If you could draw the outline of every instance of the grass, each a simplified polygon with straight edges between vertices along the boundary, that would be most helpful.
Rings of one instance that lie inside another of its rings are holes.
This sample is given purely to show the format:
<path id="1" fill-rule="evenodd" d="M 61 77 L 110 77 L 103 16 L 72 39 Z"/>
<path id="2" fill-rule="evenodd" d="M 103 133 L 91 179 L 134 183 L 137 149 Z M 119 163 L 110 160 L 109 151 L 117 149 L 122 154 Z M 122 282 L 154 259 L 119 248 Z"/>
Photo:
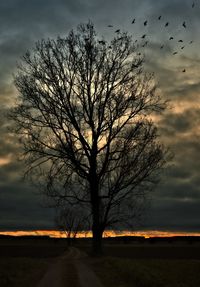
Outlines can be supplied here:
<path id="1" fill-rule="evenodd" d="M 105 245 L 104 251 L 107 256 L 113 257 L 117 257 L 135 259 L 173 259 L 200 259 L 200 245 L 172 244 L 164 244 L 166 245 L 158 244 L 129 244 L 125 245 L 121 244 L 117 245 L 113 245 L 109 244 L 111 245 Z"/>
<path id="2" fill-rule="evenodd" d="M 152 287 L 195 287 L 200 286 L 200 277 L 199 273 L 200 267 L 200 261 L 196 260 L 156 259 L 130 259 L 109 257 L 106 257 L 93 261 L 92 266 L 104 285 L 107 287 Z"/>
<path id="3" fill-rule="evenodd" d="M 60 243 L 54 240 L 26 239 L 22 239 L 14 238 L 9 240 L 3 239 L 0 242 L 0 287 L 35 287 L 40 280 L 44 275 L 50 264 L 59 256 L 68 249 L 67 248 L 66 242 Z"/>
<path id="4" fill-rule="evenodd" d="M 27 287 L 27 286 L 31 287 L 36 286 L 39 281 L 40 280 L 47 269 L 49 265 L 49 260 L 45 259 L 27 258 L 19 257 L 17 258 L 0 258 L 0 286 L 3 287 Z"/>
<path id="5" fill-rule="evenodd" d="M 200 277 L 199 273 L 200 267 L 200 244 L 191 245 L 185 244 L 119 244 L 106 244 L 104 250 L 106 256 L 96 259 L 92 258 L 88 258 L 89 263 L 101 280 L 105 287 L 195 287 L 200 286 Z M 41 241 L 37 240 L 21 240 L 19 243 L 16 239 L 11 241 L 2 241 L 0 248 L 0 287 L 35 287 L 45 273 L 51 263 L 60 255 L 67 250 L 66 242 L 57 242 L 53 240 L 45 240 Z M 77 273 L 72 263 L 67 261 L 63 268 L 63 280 L 68 283 L 71 282 L 70 286 L 78 286 Z M 81 243 L 76 246 L 87 252 L 90 251 L 90 245 Z"/>

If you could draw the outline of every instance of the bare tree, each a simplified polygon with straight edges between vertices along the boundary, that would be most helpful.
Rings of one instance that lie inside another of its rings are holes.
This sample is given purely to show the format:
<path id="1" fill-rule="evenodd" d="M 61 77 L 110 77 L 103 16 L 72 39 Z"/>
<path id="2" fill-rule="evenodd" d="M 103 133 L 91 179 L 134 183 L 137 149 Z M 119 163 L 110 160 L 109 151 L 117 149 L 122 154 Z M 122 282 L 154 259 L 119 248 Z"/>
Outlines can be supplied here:
<path id="1" fill-rule="evenodd" d="M 158 141 L 157 129 L 150 116 L 166 108 L 156 89 L 153 76 L 143 72 L 143 58 L 139 56 L 130 36 L 126 33 L 119 33 L 109 42 L 99 38 L 92 23 L 78 25 L 77 31 L 71 31 L 65 39 L 59 37 L 55 40 L 43 40 L 37 43 L 33 51 L 26 53 L 19 67 L 19 71 L 15 79 L 15 84 L 21 94 L 18 106 L 12 111 L 12 116 L 15 120 L 20 138 L 24 147 L 24 154 L 27 166 L 27 173 L 33 176 L 43 184 L 46 194 L 59 204 L 64 202 L 74 205 L 84 204 L 90 207 L 92 219 L 93 245 L 93 250 L 97 253 L 101 252 L 102 235 L 105 228 L 130 221 L 135 212 L 135 206 L 142 201 L 147 191 L 151 190 L 158 178 L 158 172 L 165 162 L 167 152 Z"/>
<path id="2" fill-rule="evenodd" d="M 65 232 L 66 236 L 68 240 L 68 244 L 71 245 L 71 239 L 75 239 L 77 236 L 78 232 L 85 231 L 86 233 L 89 229 L 90 225 L 89 217 L 88 214 L 85 214 L 84 210 L 78 209 L 75 207 L 68 206 L 64 205 L 66 206 L 59 206 L 57 209 L 55 220 L 56 225 L 61 231 Z"/>

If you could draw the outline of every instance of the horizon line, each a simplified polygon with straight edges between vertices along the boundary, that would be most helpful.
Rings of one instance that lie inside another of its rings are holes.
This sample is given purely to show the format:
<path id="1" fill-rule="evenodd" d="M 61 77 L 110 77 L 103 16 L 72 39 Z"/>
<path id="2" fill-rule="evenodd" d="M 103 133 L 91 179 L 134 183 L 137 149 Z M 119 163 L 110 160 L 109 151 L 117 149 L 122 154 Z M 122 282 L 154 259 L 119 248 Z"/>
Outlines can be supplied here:
<path id="1" fill-rule="evenodd" d="M 121 231 L 117 230 L 105 230 L 103 234 L 103 238 L 115 237 L 124 236 L 143 237 L 145 238 L 166 237 L 171 237 L 182 236 L 186 237 L 191 236 L 200 236 L 200 232 L 196 232 L 170 231 L 150 230 L 138 231 L 131 231 L 125 230 Z M 51 238 L 66 238 L 66 232 L 52 229 L 48 230 L 49 229 L 39 229 L 37 230 L 27 230 L 5 231 L 0 231 L 0 235 L 5 235 L 17 237 L 24 236 L 48 236 Z M 91 238 L 92 236 L 92 232 L 90 231 L 79 231 L 76 237 L 79 238 Z"/>

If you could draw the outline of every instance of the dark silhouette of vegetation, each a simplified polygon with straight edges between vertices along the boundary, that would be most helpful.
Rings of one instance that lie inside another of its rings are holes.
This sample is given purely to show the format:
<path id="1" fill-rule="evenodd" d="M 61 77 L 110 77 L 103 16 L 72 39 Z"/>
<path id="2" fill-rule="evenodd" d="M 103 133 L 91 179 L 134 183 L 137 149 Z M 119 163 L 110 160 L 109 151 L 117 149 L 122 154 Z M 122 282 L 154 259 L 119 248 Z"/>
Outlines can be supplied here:
<path id="1" fill-rule="evenodd" d="M 147 193 L 158 180 L 158 172 L 165 163 L 167 152 L 157 139 L 157 129 L 150 116 L 162 111 L 166 106 L 157 92 L 153 76 L 143 72 L 143 58 L 139 56 L 129 34 L 118 31 L 110 42 L 98 37 L 92 23 L 79 25 L 76 32 L 71 31 L 65 39 L 59 37 L 55 40 L 43 40 L 37 43 L 33 51 L 26 53 L 20 66 L 18 74 L 15 78 L 15 84 L 21 94 L 18 106 L 12 112 L 12 117 L 16 122 L 17 130 L 24 147 L 24 154 L 27 167 L 27 173 L 40 182 L 46 195 L 55 201 L 57 205 L 85 206 L 91 217 L 93 237 L 93 250 L 96 254 L 101 252 L 102 233 L 105 229 L 115 226 L 129 225 L 138 213 L 142 212 L 141 206 Z"/>
<path id="2" fill-rule="evenodd" d="M 67 240 L 68 240 L 68 245 L 71 245 L 72 241 L 77 237 L 77 233 L 82 231 L 86 232 L 89 230 L 90 226 L 90 218 L 89 216 L 84 214 L 82 210 L 72 207 L 68 206 L 64 206 L 64 207 L 59 206 L 57 209 L 57 212 L 55 220 L 56 226 L 60 230 L 64 232 L 65 232 Z"/>

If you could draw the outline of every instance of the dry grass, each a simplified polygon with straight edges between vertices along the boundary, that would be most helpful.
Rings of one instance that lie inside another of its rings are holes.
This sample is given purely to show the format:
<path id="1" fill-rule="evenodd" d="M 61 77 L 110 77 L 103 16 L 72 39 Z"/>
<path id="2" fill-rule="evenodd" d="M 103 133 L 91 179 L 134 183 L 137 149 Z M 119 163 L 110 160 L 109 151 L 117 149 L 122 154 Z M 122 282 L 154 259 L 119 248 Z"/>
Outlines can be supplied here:
<path id="1" fill-rule="evenodd" d="M 172 244 L 126 244 L 115 244 L 105 245 L 104 251 L 105 255 L 112 257 L 128 258 L 133 259 L 173 259 L 171 260 L 178 259 L 196 259 L 200 260 L 200 244 L 194 244 L 194 245 L 178 243 Z"/>
<path id="2" fill-rule="evenodd" d="M 110 244 L 104 247 L 105 257 L 90 260 L 90 264 L 101 280 L 106 287 L 184 287 L 195 287 L 200 286 L 200 248 L 199 244 L 195 245 L 170 244 L 162 245 L 157 244 L 153 245 L 121 245 L 123 244 L 115 245 Z"/>
<path id="3" fill-rule="evenodd" d="M 19 257 L 17 258 L 0 258 L 0 286 L 3 287 L 27 287 L 27 286 L 31 287 L 35 287 L 47 269 L 49 265 L 50 261 L 46 259 L 27 258 Z"/>
<path id="4" fill-rule="evenodd" d="M 67 248 L 66 242 L 61 243 L 54 240 L 41 240 L 37 239 L 33 240 L 23 239 L 16 239 L 18 238 L 6 240 L 4 239 L 0 241 L 0 287 L 35 287 L 42 277 L 48 268 L 51 263 L 59 256 L 68 249 Z"/>
<path id="5" fill-rule="evenodd" d="M 146 245 L 142 244 L 110 244 L 105 246 L 105 256 L 97 259 L 88 259 L 89 263 L 97 274 L 105 287 L 196 287 L 200 286 L 200 244 L 189 245 L 175 244 L 150 244 Z M 35 241 L 27 242 L 23 241 L 19 244 L 3 244 L 0 245 L 0 287 L 35 287 L 53 260 L 67 249 L 66 243 L 56 243 L 48 240 L 41 243 Z M 67 283 L 71 282 L 70 286 L 78 286 L 77 273 L 73 266 L 69 261 L 62 265 L 64 266 L 63 279 Z M 86 251 L 90 251 L 90 245 L 86 244 L 76 246 Z"/>
<path id="6" fill-rule="evenodd" d="M 102 281 L 106 287 L 152 287 L 195 287 L 200 286 L 200 276 L 199 272 L 200 268 L 200 261 L 196 260 L 183 260 L 169 259 L 171 260 L 163 259 L 129 259 L 121 258 L 106 257 L 93 261 L 92 266 L 99 277 Z"/>

